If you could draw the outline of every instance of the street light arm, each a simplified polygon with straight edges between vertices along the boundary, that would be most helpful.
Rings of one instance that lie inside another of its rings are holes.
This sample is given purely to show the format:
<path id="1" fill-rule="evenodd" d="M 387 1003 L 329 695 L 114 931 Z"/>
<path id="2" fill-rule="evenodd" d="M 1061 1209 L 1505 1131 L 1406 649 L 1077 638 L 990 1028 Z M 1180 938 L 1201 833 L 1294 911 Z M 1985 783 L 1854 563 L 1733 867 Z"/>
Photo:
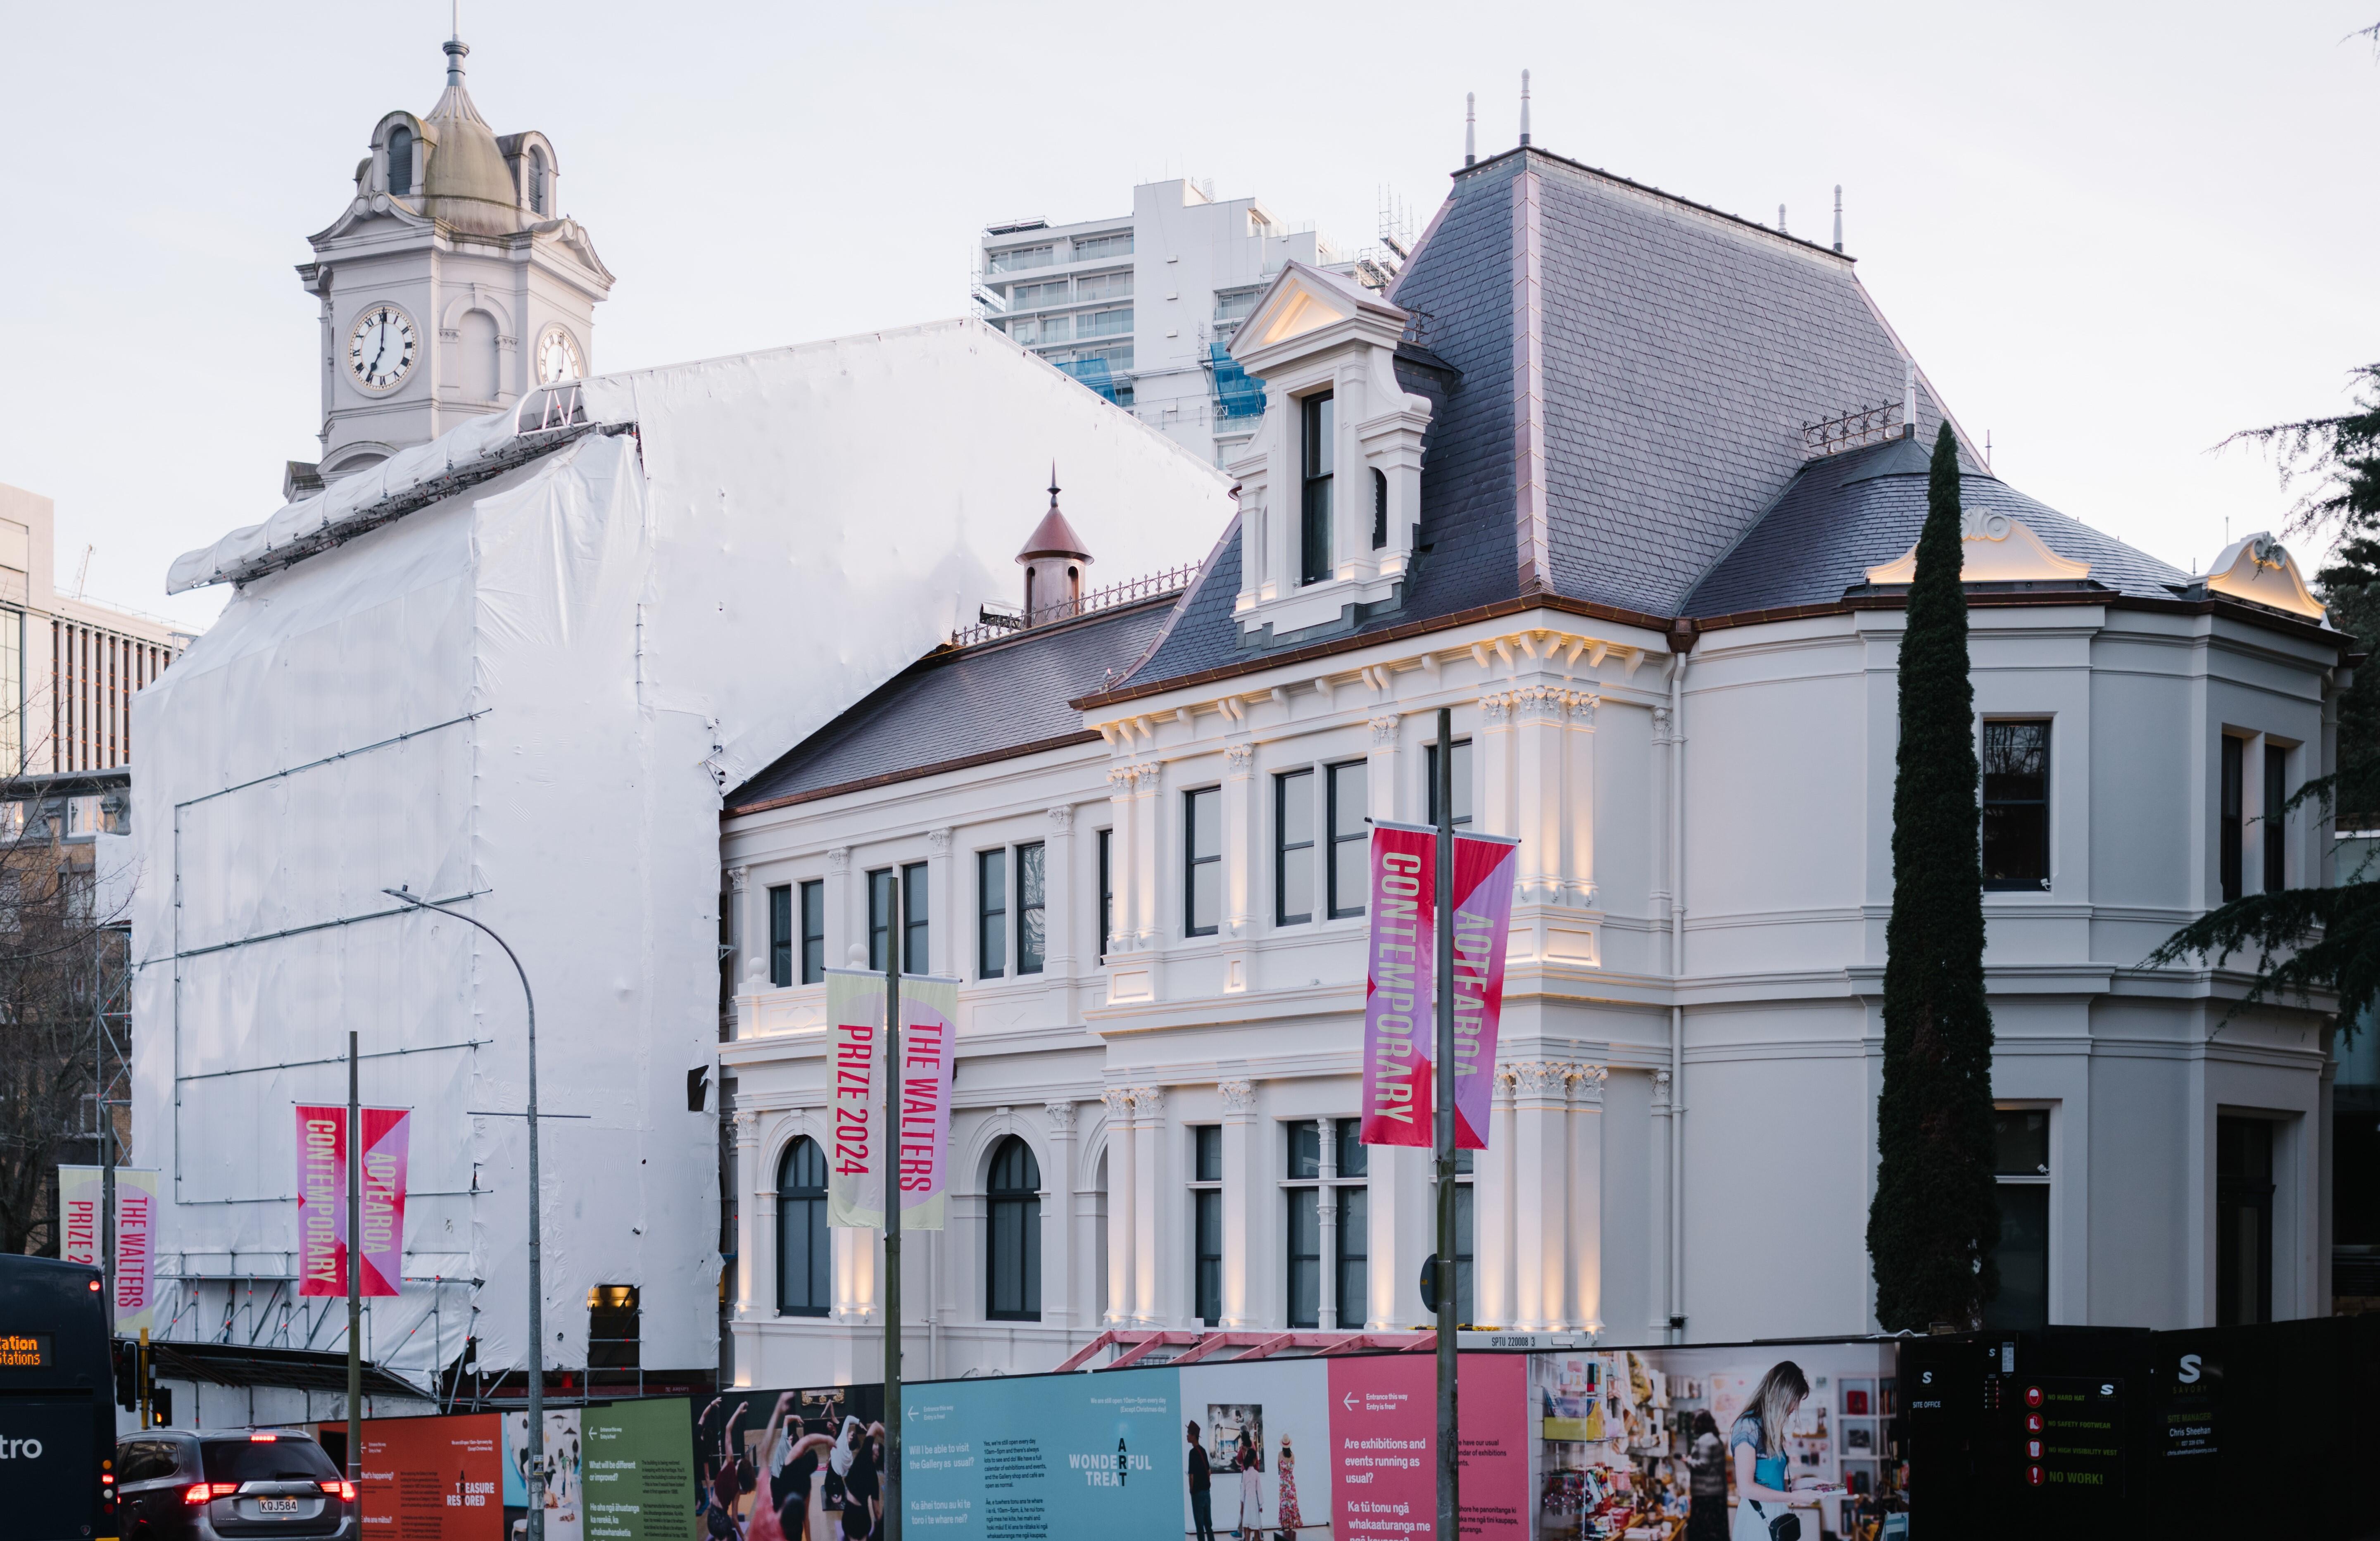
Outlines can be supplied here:
<path id="1" fill-rule="evenodd" d="M 384 889 L 381 892 L 416 908 L 435 911 L 474 926 L 495 941 L 514 965 L 521 982 L 527 1005 L 527 1127 L 528 1207 L 527 1242 L 528 1268 L 527 1432 L 528 1447 L 527 1541 L 544 1541 L 545 1457 L 543 1433 L 542 1304 L 540 1188 L 534 999 L 528 974 L 516 953 L 495 929 L 468 915 L 410 893 L 408 885 Z"/>

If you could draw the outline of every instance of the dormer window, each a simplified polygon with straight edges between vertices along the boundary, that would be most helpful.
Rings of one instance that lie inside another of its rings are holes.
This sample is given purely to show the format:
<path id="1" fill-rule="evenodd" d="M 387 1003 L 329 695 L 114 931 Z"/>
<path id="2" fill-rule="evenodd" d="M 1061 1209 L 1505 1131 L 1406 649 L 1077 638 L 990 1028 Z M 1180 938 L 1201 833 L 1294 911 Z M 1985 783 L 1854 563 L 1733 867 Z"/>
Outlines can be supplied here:
<path id="1" fill-rule="evenodd" d="M 412 191 L 412 167 L 414 137 L 408 127 L 399 125 L 391 129 L 387 141 L 388 190 L 392 195 L 409 196 Z"/>
<path id="2" fill-rule="evenodd" d="M 534 146 L 530 150 L 528 159 L 528 200 L 531 212 L 540 216 L 548 214 L 548 170 L 546 158 L 541 149 Z"/>
<path id="3" fill-rule="evenodd" d="M 1303 421 L 1301 556 L 1301 585 L 1323 582 L 1332 576 L 1331 541 L 1335 455 L 1335 405 L 1333 394 L 1327 392 L 1305 398 L 1300 404 Z"/>

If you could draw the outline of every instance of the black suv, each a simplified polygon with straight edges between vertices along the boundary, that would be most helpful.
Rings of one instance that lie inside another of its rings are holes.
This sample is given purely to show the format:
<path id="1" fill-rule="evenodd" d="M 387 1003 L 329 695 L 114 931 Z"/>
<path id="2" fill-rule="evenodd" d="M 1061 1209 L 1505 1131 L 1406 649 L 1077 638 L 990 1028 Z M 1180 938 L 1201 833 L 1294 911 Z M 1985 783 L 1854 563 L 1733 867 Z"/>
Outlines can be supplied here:
<path id="1" fill-rule="evenodd" d="M 311 1541 L 357 1541 L 358 1534 L 357 1495 L 318 1443 L 303 1433 L 285 1431 L 196 1432 L 159 1428 L 118 1441 L 115 1455 L 120 1522 L 126 1541 L 246 1541 L 265 1537 L 308 1538 Z"/>

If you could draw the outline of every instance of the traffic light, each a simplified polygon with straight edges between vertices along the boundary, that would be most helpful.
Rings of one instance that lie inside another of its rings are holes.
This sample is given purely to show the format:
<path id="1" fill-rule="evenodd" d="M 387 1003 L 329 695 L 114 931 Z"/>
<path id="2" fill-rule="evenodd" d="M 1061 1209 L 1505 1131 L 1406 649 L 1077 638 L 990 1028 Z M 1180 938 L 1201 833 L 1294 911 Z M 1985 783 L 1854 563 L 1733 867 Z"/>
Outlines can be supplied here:
<path id="1" fill-rule="evenodd" d="M 124 1411 L 138 1411 L 140 1388 L 138 1345 L 129 1340 L 115 1340 L 111 1344 L 116 1403 Z"/>
<path id="2" fill-rule="evenodd" d="M 151 1390 L 152 1426 L 168 1426 L 173 1423 L 172 1392 L 170 1387 L 154 1386 Z"/>

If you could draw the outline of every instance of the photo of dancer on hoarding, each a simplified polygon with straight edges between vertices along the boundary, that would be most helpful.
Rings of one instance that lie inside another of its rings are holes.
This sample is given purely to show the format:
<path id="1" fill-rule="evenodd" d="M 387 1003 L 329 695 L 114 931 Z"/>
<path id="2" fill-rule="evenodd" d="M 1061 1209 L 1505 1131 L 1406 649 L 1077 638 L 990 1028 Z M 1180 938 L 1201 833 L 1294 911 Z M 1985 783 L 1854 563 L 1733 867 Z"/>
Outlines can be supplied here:
<path id="1" fill-rule="evenodd" d="M 1787 1512 L 1792 1507 L 1820 1508 L 1822 1500 L 1818 1492 L 1788 1489 L 1787 1430 L 1791 1420 L 1809 1393 L 1809 1382 L 1796 1363 L 1787 1360 L 1774 1365 L 1757 1384 L 1743 1413 L 1736 1419 L 1728 1439 L 1734 1470 L 1738 1504 L 1733 1530 L 1735 1541 L 1801 1541 L 1800 1520 Z"/>

